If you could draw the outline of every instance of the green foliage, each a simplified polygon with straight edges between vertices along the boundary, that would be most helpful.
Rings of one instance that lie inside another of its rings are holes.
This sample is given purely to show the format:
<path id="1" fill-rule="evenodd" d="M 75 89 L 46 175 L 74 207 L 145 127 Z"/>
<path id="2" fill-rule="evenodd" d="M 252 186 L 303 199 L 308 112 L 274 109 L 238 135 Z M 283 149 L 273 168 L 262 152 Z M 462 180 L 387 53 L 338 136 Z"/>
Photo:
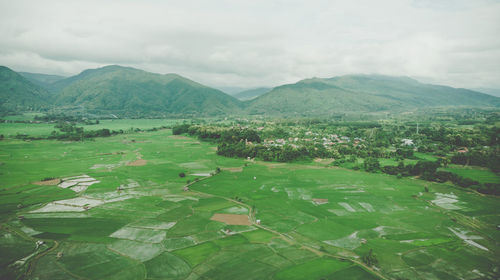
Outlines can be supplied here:
<path id="1" fill-rule="evenodd" d="M 202 116 L 228 114 L 236 111 L 240 105 L 238 100 L 218 90 L 210 88 L 174 74 L 160 75 L 132 68 L 117 66 L 107 66 L 102 68 L 87 70 L 78 75 L 56 82 L 54 87 L 59 89 L 55 103 L 61 106 L 68 105 L 83 106 L 90 112 L 111 113 L 121 116 L 168 116 L 195 115 Z"/>
<path id="2" fill-rule="evenodd" d="M 378 159 L 373 157 L 368 157 L 370 158 L 366 158 L 364 162 L 364 167 L 365 171 L 370 172 L 377 172 L 380 168 L 380 164 Z"/>
<path id="3" fill-rule="evenodd" d="M 9 112 L 36 111 L 49 107 L 50 94 L 47 91 L 39 86 L 32 83 L 17 73 L 4 66 L 0 66 L 0 114 L 4 114 Z"/>
<path id="4" fill-rule="evenodd" d="M 329 116 L 343 112 L 369 112 L 387 110 L 402 111 L 406 108 L 430 107 L 439 104 L 443 106 L 459 106 L 463 105 L 474 106 L 493 106 L 498 107 L 500 103 L 500 98 L 468 90 L 420 83 L 409 78 L 403 77 L 394 77 L 375 75 L 348 75 L 326 79 L 315 78 L 303 80 L 296 83 L 277 87 L 268 93 L 248 102 L 247 112 L 252 114 L 307 116 Z"/>
<path id="5" fill-rule="evenodd" d="M 373 249 L 370 249 L 368 253 L 362 257 L 362 261 L 369 266 L 374 266 L 378 264 L 378 261 L 376 256 L 373 252 Z"/>

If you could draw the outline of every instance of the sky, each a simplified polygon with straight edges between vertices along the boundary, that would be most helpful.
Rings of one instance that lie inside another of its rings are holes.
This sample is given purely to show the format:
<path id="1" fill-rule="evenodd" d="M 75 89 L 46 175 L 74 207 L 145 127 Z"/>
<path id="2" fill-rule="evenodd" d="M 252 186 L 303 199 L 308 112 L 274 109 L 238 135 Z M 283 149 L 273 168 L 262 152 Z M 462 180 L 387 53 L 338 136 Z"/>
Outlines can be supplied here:
<path id="1" fill-rule="evenodd" d="M 230 87 L 247 88 L 279 85 L 313 77 L 330 77 L 348 74 L 377 74 L 413 77 L 424 82 L 470 88 L 500 88 L 500 0 L 302 0 L 204 0 L 194 1 L 144 0 L 140 1 L 72 0 L 50 1 L 0 0 L 0 64 L 21 71 L 71 76 L 89 68 L 96 68 L 112 64 L 129 66 L 157 73 L 176 73 L 206 85 L 222 88 Z"/>

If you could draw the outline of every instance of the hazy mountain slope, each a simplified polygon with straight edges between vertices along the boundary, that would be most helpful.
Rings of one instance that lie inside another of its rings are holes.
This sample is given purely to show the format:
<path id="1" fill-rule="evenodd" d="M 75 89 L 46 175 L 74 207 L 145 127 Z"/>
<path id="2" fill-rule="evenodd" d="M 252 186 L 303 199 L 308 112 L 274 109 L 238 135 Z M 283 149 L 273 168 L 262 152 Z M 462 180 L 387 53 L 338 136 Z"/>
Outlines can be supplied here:
<path id="1" fill-rule="evenodd" d="M 151 73 L 133 68 L 117 66 L 108 66 L 103 68 L 87 70 L 78 75 L 59 81 L 54 84 L 56 88 L 60 88 L 56 101 L 59 106 L 69 105 L 80 106 L 92 112 L 102 112 L 106 111 L 128 115 L 152 113 L 170 115 L 215 115 L 233 113 L 239 111 L 240 101 L 218 90 L 207 87 L 175 74 L 164 75 Z"/>
<path id="2" fill-rule="evenodd" d="M 49 92 L 39 86 L 32 83 L 16 72 L 4 66 L 0 66 L 0 112 L 12 112 L 30 110 L 37 110 L 48 105 Z"/>
<path id="3" fill-rule="evenodd" d="M 258 88 L 246 90 L 233 95 L 232 96 L 240 100 L 244 101 L 253 99 L 268 92 L 272 90 L 272 88 L 266 88 L 262 87 L 264 88 Z"/>
<path id="4" fill-rule="evenodd" d="M 483 93 L 498 97 L 500 97 L 500 89 L 490 88 L 476 88 L 472 89 L 472 90 Z"/>
<path id="5" fill-rule="evenodd" d="M 21 72 L 17 72 L 21 75 L 27 79 L 34 84 L 38 85 L 48 90 L 50 90 L 52 85 L 56 82 L 57 82 L 66 78 L 62 76 L 38 73 Z"/>
<path id="6" fill-rule="evenodd" d="M 421 83 L 413 79 L 406 77 L 396 77 L 377 75 L 348 75 L 325 80 L 329 83 L 353 91 L 370 94 L 400 101 L 411 107 L 453 106 L 487 106 L 492 105 L 496 106 L 500 105 L 500 99 L 492 97 L 489 95 L 470 90 L 445 86 L 427 84 Z"/>
<path id="7" fill-rule="evenodd" d="M 423 84 L 415 80 L 404 77 L 393 77 L 373 75 L 350 75 L 326 79 L 315 78 L 300 81 L 296 83 L 277 87 L 268 93 L 246 103 L 248 114 L 267 114 L 315 116 L 328 115 L 343 112 L 371 112 L 388 110 L 396 111 L 414 108 L 450 106 L 477 106 L 496 107 L 500 106 L 500 98 L 464 89 L 458 89 L 449 87 Z"/>

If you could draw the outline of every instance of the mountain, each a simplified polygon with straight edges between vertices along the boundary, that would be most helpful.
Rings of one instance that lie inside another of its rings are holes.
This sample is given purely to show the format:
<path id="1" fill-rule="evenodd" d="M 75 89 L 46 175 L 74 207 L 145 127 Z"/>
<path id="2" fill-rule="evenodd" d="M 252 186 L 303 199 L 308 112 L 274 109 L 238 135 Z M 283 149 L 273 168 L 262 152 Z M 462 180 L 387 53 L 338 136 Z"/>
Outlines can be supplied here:
<path id="1" fill-rule="evenodd" d="M 0 113 L 13 112 L 32 110 L 37 110 L 48 105 L 49 93 L 44 89 L 39 86 L 34 84 L 16 72 L 5 66 L 0 66 Z"/>
<path id="2" fill-rule="evenodd" d="M 316 78 L 302 80 L 294 84 L 283 85 L 272 89 L 262 88 L 244 91 L 236 95 L 241 101 L 218 90 L 200 84 L 176 74 L 157 74 L 122 66 L 113 65 L 100 68 L 86 70 L 75 76 L 64 78 L 59 76 L 29 73 L 23 73 L 24 77 L 6 67 L 0 67 L 0 112 L 14 112 L 52 107 L 66 111 L 96 114 L 114 114 L 120 117 L 175 117 L 210 116 L 234 114 L 259 114 L 283 116 L 328 116 L 351 112 L 392 112 L 396 113 L 421 108 L 458 106 L 471 107 L 500 107 L 500 98 L 470 90 L 422 83 L 407 77 L 396 77 L 376 75 L 349 75 L 324 79 Z M 44 85 L 50 92 L 44 89 L 39 85 Z"/>
<path id="3" fill-rule="evenodd" d="M 246 103 L 247 113 L 252 114 L 261 114 L 307 116 L 325 116 L 338 113 L 355 112 L 399 111 L 418 108 L 433 107 L 462 106 L 500 107 L 500 98 L 469 90 L 421 83 L 408 77 L 396 77 L 377 75 L 347 75 L 327 79 L 313 78 L 300 81 L 294 84 L 290 84 L 277 87 L 266 94 L 260 96 Z"/>
<path id="4" fill-rule="evenodd" d="M 51 89 L 51 85 L 58 81 L 59 81 L 66 78 L 66 77 L 55 75 L 37 73 L 21 72 L 17 72 L 21 75 L 27 79 L 34 84 L 38 85 L 46 89 Z"/>
<path id="5" fill-rule="evenodd" d="M 249 89 L 249 90 L 242 91 L 233 95 L 232 96 L 242 101 L 250 100 L 255 98 L 268 92 L 272 90 L 272 88 L 266 88 L 262 87 L 262 88 Z"/>
<path id="6" fill-rule="evenodd" d="M 175 74 L 156 74 L 128 67 L 112 65 L 101 68 L 86 70 L 75 76 L 55 82 L 52 86 L 58 93 L 54 103 L 59 106 L 76 106 L 82 108 L 91 113 L 111 113 L 121 116 L 169 116 L 184 115 L 209 116 L 234 113 L 239 111 L 241 105 L 240 101 L 218 90 L 210 88 Z"/>
<path id="7" fill-rule="evenodd" d="M 500 89 L 492 88 L 475 88 L 472 90 L 477 91 L 483 93 L 485 93 L 493 96 L 500 97 Z"/>

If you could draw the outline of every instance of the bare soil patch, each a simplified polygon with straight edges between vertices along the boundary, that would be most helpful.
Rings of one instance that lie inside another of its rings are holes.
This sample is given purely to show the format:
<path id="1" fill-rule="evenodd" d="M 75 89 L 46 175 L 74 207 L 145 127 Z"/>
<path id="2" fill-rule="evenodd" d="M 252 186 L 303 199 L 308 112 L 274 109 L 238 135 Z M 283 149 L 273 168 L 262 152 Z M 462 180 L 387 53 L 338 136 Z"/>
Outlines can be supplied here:
<path id="1" fill-rule="evenodd" d="M 225 223 L 229 225 L 251 225 L 251 224 L 247 215 L 233 214 L 223 214 L 217 213 L 212 216 L 211 220 L 217 221 Z"/>
<path id="2" fill-rule="evenodd" d="M 58 185 L 61 181 L 61 179 L 57 179 L 57 178 L 55 179 L 47 180 L 37 181 L 39 182 L 35 182 L 32 184 L 39 185 Z"/>
<path id="3" fill-rule="evenodd" d="M 170 136 L 167 136 L 170 138 L 184 140 L 192 140 L 194 139 L 185 136 L 179 135 L 174 135 Z"/>
<path id="4" fill-rule="evenodd" d="M 316 158 L 315 157 L 314 162 L 327 165 L 328 164 L 332 163 L 335 160 L 331 158 Z"/>
<path id="5" fill-rule="evenodd" d="M 132 162 L 127 163 L 126 165 L 129 166 L 143 166 L 147 164 L 147 160 L 141 159 L 137 159 L 139 160 L 136 160 Z"/>
<path id="6" fill-rule="evenodd" d="M 232 172 L 242 172 L 243 170 L 243 168 L 241 167 L 236 167 L 232 168 L 222 168 L 222 170 Z"/>

